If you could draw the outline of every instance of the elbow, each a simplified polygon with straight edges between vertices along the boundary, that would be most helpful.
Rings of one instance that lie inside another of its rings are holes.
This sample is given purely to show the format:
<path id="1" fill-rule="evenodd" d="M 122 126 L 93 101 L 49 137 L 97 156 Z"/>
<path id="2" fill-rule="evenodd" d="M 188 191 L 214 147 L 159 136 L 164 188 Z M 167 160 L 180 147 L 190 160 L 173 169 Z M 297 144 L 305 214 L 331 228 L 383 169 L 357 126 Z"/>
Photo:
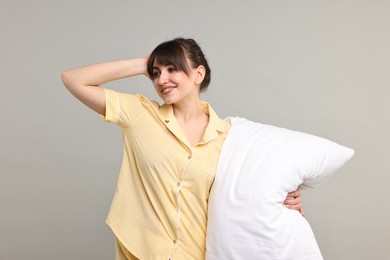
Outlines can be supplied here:
<path id="1" fill-rule="evenodd" d="M 71 71 L 63 71 L 61 74 L 61 79 L 63 83 L 64 87 L 65 86 L 71 93 L 73 88 L 74 89 L 77 84 L 74 79 L 74 76 L 73 76 Z"/>
<path id="2" fill-rule="evenodd" d="M 69 73 L 68 71 L 63 71 L 61 74 L 61 79 L 64 85 L 66 86 L 67 82 L 71 81 L 68 79 L 70 78 Z"/>

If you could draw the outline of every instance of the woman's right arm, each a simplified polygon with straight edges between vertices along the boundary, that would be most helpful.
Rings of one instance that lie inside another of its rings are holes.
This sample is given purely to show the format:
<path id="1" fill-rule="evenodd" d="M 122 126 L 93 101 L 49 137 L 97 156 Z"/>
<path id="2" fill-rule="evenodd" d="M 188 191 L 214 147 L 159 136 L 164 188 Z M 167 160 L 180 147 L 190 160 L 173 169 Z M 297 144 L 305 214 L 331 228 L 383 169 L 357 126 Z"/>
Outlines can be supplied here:
<path id="1" fill-rule="evenodd" d="M 115 80 L 142 74 L 147 76 L 147 65 L 148 57 L 134 59 L 101 63 L 96 64 L 64 71 L 61 76 L 63 82 L 66 87 L 71 93 L 75 97 L 87 106 L 100 114 L 105 115 L 106 105 L 104 90 L 99 86 L 105 83 Z"/>

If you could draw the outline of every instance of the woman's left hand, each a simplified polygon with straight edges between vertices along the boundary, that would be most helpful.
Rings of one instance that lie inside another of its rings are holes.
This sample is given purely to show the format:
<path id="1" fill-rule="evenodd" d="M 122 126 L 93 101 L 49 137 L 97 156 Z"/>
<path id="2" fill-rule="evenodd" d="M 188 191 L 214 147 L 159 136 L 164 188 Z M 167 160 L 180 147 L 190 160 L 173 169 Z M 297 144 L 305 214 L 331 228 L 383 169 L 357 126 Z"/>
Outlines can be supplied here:
<path id="1" fill-rule="evenodd" d="M 302 214 L 300 215 L 304 215 L 304 212 L 302 208 L 301 199 L 301 194 L 299 190 L 295 190 L 297 191 L 289 192 L 284 202 L 284 204 L 285 206 L 290 209 L 297 210 Z"/>

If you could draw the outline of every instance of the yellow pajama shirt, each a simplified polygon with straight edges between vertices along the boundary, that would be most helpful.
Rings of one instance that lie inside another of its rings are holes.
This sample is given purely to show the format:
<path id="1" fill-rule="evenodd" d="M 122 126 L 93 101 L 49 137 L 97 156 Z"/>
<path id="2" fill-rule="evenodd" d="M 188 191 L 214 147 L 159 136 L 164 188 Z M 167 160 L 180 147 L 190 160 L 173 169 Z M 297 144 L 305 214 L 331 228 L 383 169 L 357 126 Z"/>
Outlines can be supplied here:
<path id="1" fill-rule="evenodd" d="M 173 109 L 171 105 L 161 105 L 141 95 L 123 94 L 105 88 L 106 102 L 106 110 L 105 121 L 116 124 L 121 128 L 124 145 L 123 159 L 116 189 L 108 217 L 107 223 L 113 231 L 118 239 L 117 248 L 125 248 L 131 254 L 140 259 L 205 259 L 205 243 L 207 220 L 207 209 L 209 194 L 215 175 L 218 159 L 222 145 L 230 125 L 218 117 L 211 107 L 206 102 L 202 102 L 202 108 L 209 116 L 209 122 L 201 142 L 195 146 L 191 146 L 173 114 Z"/>

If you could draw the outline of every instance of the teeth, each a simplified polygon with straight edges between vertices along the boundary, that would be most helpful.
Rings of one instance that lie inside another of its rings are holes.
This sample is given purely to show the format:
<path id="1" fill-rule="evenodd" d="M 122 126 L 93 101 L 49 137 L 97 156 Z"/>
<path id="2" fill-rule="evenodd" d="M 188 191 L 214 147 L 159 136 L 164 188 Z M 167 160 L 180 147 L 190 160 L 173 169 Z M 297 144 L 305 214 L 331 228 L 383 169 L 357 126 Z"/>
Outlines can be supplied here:
<path id="1" fill-rule="evenodd" d="M 167 89 L 163 89 L 162 92 L 163 94 L 167 93 L 173 89 L 174 88 L 165 88 Z"/>

